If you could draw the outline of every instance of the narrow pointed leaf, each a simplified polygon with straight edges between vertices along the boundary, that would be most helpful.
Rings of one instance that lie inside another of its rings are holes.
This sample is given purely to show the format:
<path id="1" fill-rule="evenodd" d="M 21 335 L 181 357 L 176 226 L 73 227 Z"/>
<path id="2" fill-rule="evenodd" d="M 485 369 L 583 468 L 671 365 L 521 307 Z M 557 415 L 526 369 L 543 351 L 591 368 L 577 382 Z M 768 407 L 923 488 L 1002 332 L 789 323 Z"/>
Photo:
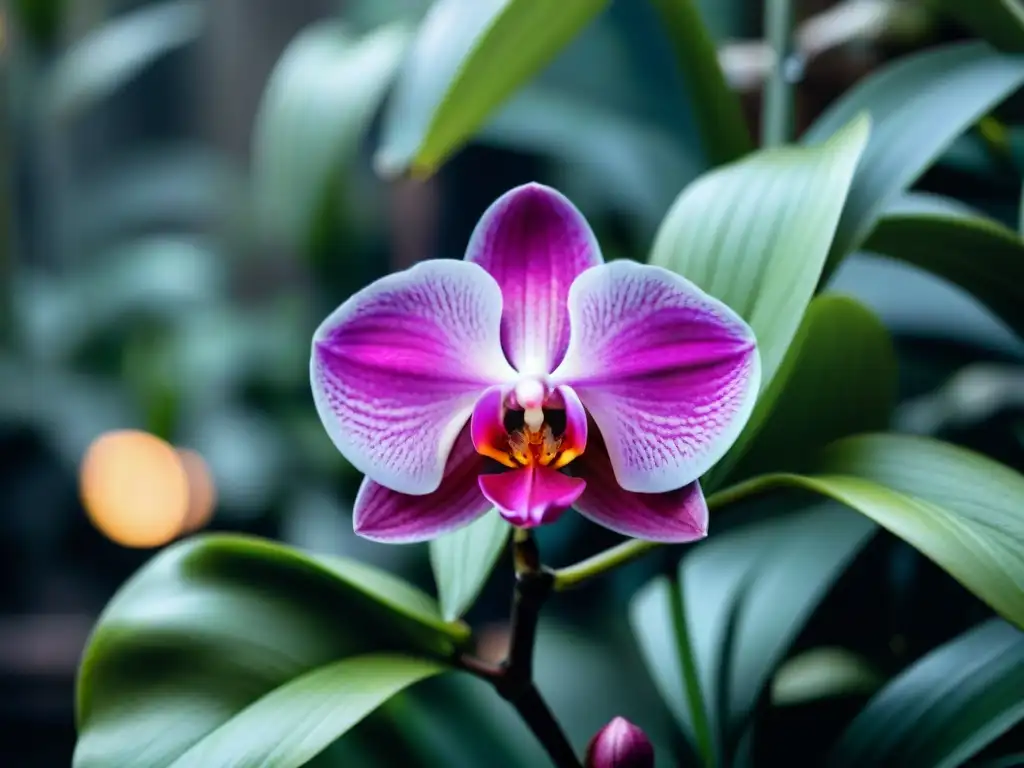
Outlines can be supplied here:
<path id="1" fill-rule="evenodd" d="M 101 26 L 71 47 L 57 60 L 48 76 L 44 95 L 52 115 L 59 119 L 70 119 L 115 92 L 161 57 L 197 39 L 203 28 L 204 18 L 203 4 L 194 0 L 177 0 L 148 6 L 125 14 Z"/>
<path id="2" fill-rule="evenodd" d="M 868 77 L 840 99 L 813 124 L 802 139 L 811 145 L 826 140 L 857 114 L 867 111 L 872 117 L 872 135 L 857 172 L 825 267 L 825 278 L 837 267 L 842 258 L 860 246 L 870 233 L 877 220 L 894 197 L 913 183 L 965 129 L 1024 83 L 1024 59 L 998 53 L 982 42 L 953 44 L 908 56 Z"/>
<path id="3" fill-rule="evenodd" d="M 79 735 L 74 764 L 76 768 L 116 765 L 164 768 L 263 696 L 316 669 L 351 656 L 370 653 L 400 653 L 444 662 L 469 638 L 466 625 L 443 622 L 437 605 L 425 594 L 385 572 L 348 560 L 308 556 L 287 547 L 251 537 L 217 535 L 193 538 L 162 551 L 119 591 L 101 616 L 86 649 L 77 680 L 77 718 Z"/>
<path id="4" fill-rule="evenodd" d="M 173 763 L 169 768 L 189 768 L 194 765 L 209 768 L 261 768 L 270 764 L 277 768 L 299 768 L 390 698 L 411 684 L 444 671 L 446 667 L 438 662 L 400 656 L 366 655 L 338 661 L 312 670 L 265 695 L 195 745 Z"/>
<path id="5" fill-rule="evenodd" d="M 965 212 L 939 211 L 927 197 L 921 200 L 914 195 L 883 216 L 863 246 L 864 250 L 909 263 L 952 282 L 971 294 L 1020 335 L 1024 337 L 1024 242 L 1018 233 L 986 217 Z"/>
<path id="6" fill-rule="evenodd" d="M 253 184 L 260 225 L 290 245 L 301 248 L 310 244 L 333 185 L 355 156 L 405 50 L 409 35 L 403 25 L 384 26 L 361 39 L 353 38 L 341 23 L 329 20 L 310 27 L 289 44 L 270 77 L 256 119 L 253 137 Z"/>
<path id="7" fill-rule="evenodd" d="M 437 588 L 443 616 L 449 620 L 457 619 L 471 607 L 502 553 L 511 531 L 510 526 L 493 510 L 479 518 L 471 524 L 430 542 L 430 559 Z"/>
<path id="8" fill-rule="evenodd" d="M 779 662 L 840 573 L 877 529 L 871 522 L 838 507 L 821 506 L 807 512 L 766 520 L 712 538 L 682 559 L 679 570 L 684 609 L 707 712 L 721 753 L 723 745 L 734 745 Z M 692 717 L 683 694 L 682 669 L 672 634 L 670 590 L 666 580 L 654 581 L 638 594 L 631 606 L 632 625 L 653 677 L 670 708 L 687 732 L 693 734 Z"/>
<path id="9" fill-rule="evenodd" d="M 887 429 L 895 402 L 898 364 L 890 335 L 877 316 L 854 299 L 828 294 L 814 297 L 772 386 L 761 396 L 750 422 L 728 455 L 709 474 L 703 485 L 709 490 L 717 487 L 725 476 L 738 480 L 769 471 L 797 471 L 806 469 L 828 443 L 854 433 Z"/>
<path id="10" fill-rule="evenodd" d="M 386 114 L 381 147 L 377 157 L 378 167 L 387 174 L 398 174 L 410 168 L 418 175 L 430 175 L 478 130 L 496 107 L 555 57 L 578 32 L 607 6 L 609 0 L 575 0 L 569 4 L 560 0 L 436 0 L 423 21 L 402 68 Z"/>
<path id="11" fill-rule="evenodd" d="M 965 764 L 973 756 L 1024 719 L 1024 633 L 1002 621 L 992 619 L 936 649 L 899 675 L 875 696 L 848 727 L 831 752 L 825 764 L 830 768 L 901 768 L 912 765 L 916 768 L 954 768 Z"/>
<path id="12" fill-rule="evenodd" d="M 866 119 L 856 119 L 824 146 L 810 148 L 788 147 L 760 151 L 743 160 L 703 176 L 685 189 L 670 209 L 655 240 L 650 261 L 681 274 L 733 308 L 750 323 L 757 337 L 762 363 L 762 392 L 770 383 L 796 333 L 817 284 L 860 154 L 868 139 L 869 125 Z"/>

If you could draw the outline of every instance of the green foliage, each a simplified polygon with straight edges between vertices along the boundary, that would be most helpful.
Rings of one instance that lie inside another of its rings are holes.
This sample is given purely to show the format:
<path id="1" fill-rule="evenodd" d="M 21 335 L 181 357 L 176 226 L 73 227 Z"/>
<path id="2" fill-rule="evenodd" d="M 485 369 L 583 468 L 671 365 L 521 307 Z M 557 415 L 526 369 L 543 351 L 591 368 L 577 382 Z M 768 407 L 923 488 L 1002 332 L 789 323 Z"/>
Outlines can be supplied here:
<path id="1" fill-rule="evenodd" d="M 443 615 L 447 620 L 454 620 L 470 608 L 491 573 L 509 538 L 511 527 L 496 511 L 491 511 L 469 525 L 430 542 L 430 558 Z"/>
<path id="2" fill-rule="evenodd" d="M 688 706 L 683 692 L 686 682 L 672 618 L 676 596 L 680 596 L 706 717 L 713 734 L 716 758 L 705 765 L 727 764 L 752 710 L 803 625 L 840 574 L 877 528 L 869 521 L 840 508 L 822 507 L 808 512 L 764 520 L 735 531 L 714 536 L 683 559 L 678 569 L 678 591 L 671 588 L 667 579 L 660 578 L 643 588 L 631 605 L 632 627 L 650 670 L 668 706 L 686 732 L 693 735 L 696 715 Z"/>
<path id="3" fill-rule="evenodd" d="M 470 4 L 461 0 L 437 0 L 424 19 L 401 70 L 396 88 L 388 107 L 382 143 L 378 153 L 378 166 L 389 174 L 411 169 L 416 175 L 428 175 L 467 141 L 499 104 L 547 63 L 592 19 L 604 9 L 608 0 L 579 0 L 568 5 L 558 0 L 482 0 Z"/>
<path id="4" fill-rule="evenodd" d="M 76 768 L 121 764 L 163 766 L 202 754 L 204 765 L 229 765 L 226 742 L 242 731 L 250 760 L 268 759 L 288 735 L 301 735 L 296 720 L 303 720 L 310 742 L 294 755 L 312 756 L 308 745 L 318 744 L 317 752 L 398 689 L 439 670 L 469 635 L 465 625 L 444 622 L 436 604 L 427 596 L 393 576 L 353 561 L 308 556 L 272 542 L 236 536 L 209 536 L 188 540 L 162 552 L 120 590 L 102 615 L 84 655 L 78 683 Z M 283 701 L 289 702 L 290 719 L 267 715 Z"/>
<path id="5" fill-rule="evenodd" d="M 902 768 L 909 765 L 922 768 L 955 768 L 962 765 L 990 743 L 1024 719 L 1024 633 L 998 620 L 990 620 L 940 647 L 903 672 L 876 695 L 854 720 L 835 746 L 827 762 L 829 768 L 857 768 L 868 765 L 879 768 Z"/>
<path id="6" fill-rule="evenodd" d="M 1024 7 L 1019 0 L 976 0 L 972 3 L 961 0 L 935 0 L 939 9 L 962 23 L 998 49 L 1012 53 L 1024 52 Z"/>
<path id="7" fill-rule="evenodd" d="M 1018 233 L 988 218 L 924 195 L 912 195 L 902 199 L 881 218 L 863 246 L 865 250 L 900 260 L 929 271 L 954 283 L 970 293 L 1019 334 L 1024 336 L 1024 243 Z"/>
<path id="8" fill-rule="evenodd" d="M 319 217 L 335 218 L 339 212 L 328 207 L 328 201 L 354 156 L 404 53 L 409 35 L 403 25 L 385 26 L 358 40 L 352 38 L 340 22 L 328 21 L 312 26 L 297 37 L 284 52 L 269 80 L 254 127 L 253 154 L 253 185 L 258 221 L 268 234 L 303 253 L 312 247 L 315 233 L 324 226 Z"/>
<path id="9" fill-rule="evenodd" d="M 844 256 L 861 246 L 883 211 L 895 196 L 910 185 L 970 125 L 1024 83 L 1024 60 L 997 53 L 983 43 L 973 42 L 946 46 L 908 56 L 868 77 L 843 96 L 813 124 L 802 139 L 810 145 L 826 140 L 856 115 L 868 111 L 872 120 L 872 133 L 851 186 L 849 196 L 825 266 L 826 278 L 838 265 Z"/>

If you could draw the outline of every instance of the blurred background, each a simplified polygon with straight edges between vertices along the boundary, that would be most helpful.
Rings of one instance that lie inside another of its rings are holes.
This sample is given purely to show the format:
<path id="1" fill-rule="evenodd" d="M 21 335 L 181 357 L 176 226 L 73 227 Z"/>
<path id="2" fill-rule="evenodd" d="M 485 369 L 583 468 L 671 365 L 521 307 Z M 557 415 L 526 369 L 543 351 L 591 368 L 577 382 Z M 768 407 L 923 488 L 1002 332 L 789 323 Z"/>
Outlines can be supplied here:
<path id="1" fill-rule="evenodd" d="M 384 180 L 373 169 L 377 116 L 350 127 L 331 100 L 330 68 L 297 68 L 295 43 L 341 23 L 353 40 L 387 23 L 415 25 L 427 0 L 170 0 L 7 0 L 2 17 L 0 163 L 5 172 L 0 271 L 0 764 L 21 767 L 69 765 L 74 742 L 73 691 L 75 669 L 90 627 L 117 587 L 161 545 L 200 530 L 243 530 L 320 552 L 349 555 L 392 569 L 432 591 L 425 547 L 377 546 L 352 535 L 350 511 L 359 478 L 331 445 L 312 408 L 307 375 L 310 336 L 320 319 L 355 290 L 383 274 L 433 256 L 460 257 L 476 219 L 493 199 L 513 185 L 536 179 L 560 187 L 593 221 L 607 257 L 644 258 L 656 227 L 677 192 L 705 168 L 670 50 L 647 3 L 619 0 L 432 180 Z M 863 254 L 847 261 L 833 285 L 875 308 L 897 338 L 901 368 L 900 429 L 956 441 L 1024 470 L 1024 348 L 1014 335 L 960 290 L 909 267 Z M 894 57 L 969 34 L 925 0 L 802 0 L 794 60 L 798 127 L 804 127 L 850 85 Z M 553 608 L 539 653 L 567 684 L 550 695 L 571 729 L 593 732 L 608 718 L 586 708 L 608 674 L 638 722 L 656 700 L 640 669 L 621 612 L 600 611 L 601 602 L 624 600 L 659 565 L 655 556 Z M 956 633 L 976 606 L 963 590 L 919 556 L 885 536 L 876 543 L 837 589 L 840 609 L 824 610 L 807 633 L 853 632 L 845 605 L 870 605 L 884 616 L 886 644 L 874 653 L 895 666 Z M 1014 125 L 1021 104 L 1011 103 L 963 136 L 917 186 L 961 199 L 1016 229 L 1024 163 L 1024 131 Z M 760 2 L 702 0 L 728 79 L 739 90 L 756 136 L 761 85 L 771 60 L 761 38 Z M 612 542 L 612 536 L 569 515 L 540 541 L 547 561 L 565 564 Z M 511 585 L 502 568 L 468 618 L 499 645 Z M 324 141 L 311 122 L 282 123 L 270 107 L 303 98 L 334 134 L 320 159 L 303 156 Z M 430 731 L 415 694 L 398 699 L 404 733 Z M 315 195 L 292 183 L 319 174 Z M 153 508 L 127 507 L 143 488 Z M 373 717 L 357 731 L 380 728 Z"/>

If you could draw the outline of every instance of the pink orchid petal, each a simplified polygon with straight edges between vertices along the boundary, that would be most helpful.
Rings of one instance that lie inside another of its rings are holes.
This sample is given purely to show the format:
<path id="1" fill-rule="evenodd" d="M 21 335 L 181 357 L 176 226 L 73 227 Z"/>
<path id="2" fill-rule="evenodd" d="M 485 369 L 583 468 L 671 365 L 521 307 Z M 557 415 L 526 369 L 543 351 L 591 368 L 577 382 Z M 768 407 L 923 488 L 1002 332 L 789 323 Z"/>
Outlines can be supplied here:
<path id="1" fill-rule="evenodd" d="M 753 408 L 760 381 L 760 362 L 752 330 L 734 311 L 687 280 L 663 268 L 619 260 L 584 272 L 573 284 L 568 298 L 572 327 L 571 340 L 563 362 L 552 375 L 552 383 L 572 385 L 603 435 L 617 482 L 628 491 L 659 494 L 691 484 L 719 460 L 739 435 Z"/>
<path id="2" fill-rule="evenodd" d="M 479 488 L 507 521 L 522 528 L 529 528 L 553 522 L 580 497 L 587 485 L 583 480 L 565 475 L 550 467 L 536 465 L 496 474 L 485 474 L 479 476 Z"/>
<path id="3" fill-rule="evenodd" d="M 589 449 L 572 466 L 577 476 L 586 481 L 586 489 L 574 505 L 576 511 L 601 526 L 630 537 L 669 543 L 679 543 L 697 540 L 707 536 L 708 510 L 699 482 L 694 481 L 676 490 L 655 494 L 637 493 L 624 490 L 616 482 L 609 456 L 599 437 L 592 440 Z"/>
<path id="4" fill-rule="evenodd" d="M 479 488 L 477 477 L 485 468 L 486 460 L 474 450 L 468 429 L 464 429 L 452 449 L 440 486 L 431 494 L 411 496 L 393 491 L 367 477 L 363 481 L 356 498 L 354 513 L 354 528 L 356 533 L 368 539 L 390 543 L 409 543 L 427 540 L 471 522 L 493 508 L 493 504 L 484 497 Z"/>
<path id="5" fill-rule="evenodd" d="M 509 467 L 519 466 L 508 456 L 508 434 L 504 424 L 505 404 L 508 388 L 500 386 L 495 386 L 486 390 L 477 401 L 473 409 L 470 423 L 472 442 L 478 453 L 492 458 Z"/>
<path id="6" fill-rule="evenodd" d="M 500 345 L 501 292 L 495 280 L 477 265 L 451 260 L 433 260 L 378 280 L 346 301 L 322 323 L 314 335 L 311 368 L 312 389 L 318 413 L 335 445 L 358 470 L 390 489 L 407 494 L 427 494 L 439 488 L 450 448 L 467 420 L 478 396 L 489 386 L 516 376 L 504 357 Z"/>
<path id="7" fill-rule="evenodd" d="M 566 301 L 572 281 L 585 270 L 603 262 L 599 247 L 589 224 L 571 202 L 556 190 L 536 183 L 517 187 L 504 194 L 487 209 L 474 230 L 465 258 L 483 267 L 497 280 L 503 293 L 502 342 L 510 363 L 522 374 L 546 375 L 561 361 L 569 340 L 569 322 Z"/>
<path id="8" fill-rule="evenodd" d="M 566 424 L 560 448 L 561 452 L 554 465 L 556 469 L 565 466 L 584 453 L 587 445 L 588 435 L 588 424 L 586 412 L 576 392 L 570 386 L 562 385 L 555 389 L 556 394 L 561 398 L 565 408 Z"/>

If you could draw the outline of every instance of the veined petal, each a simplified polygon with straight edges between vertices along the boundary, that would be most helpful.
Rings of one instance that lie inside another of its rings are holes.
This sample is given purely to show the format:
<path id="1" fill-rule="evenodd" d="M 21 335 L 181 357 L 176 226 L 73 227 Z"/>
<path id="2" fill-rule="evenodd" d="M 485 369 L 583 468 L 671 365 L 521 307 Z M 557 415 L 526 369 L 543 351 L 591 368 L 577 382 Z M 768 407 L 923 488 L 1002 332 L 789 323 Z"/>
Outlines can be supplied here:
<path id="1" fill-rule="evenodd" d="M 691 484 L 719 460 L 739 434 L 752 412 L 760 381 L 760 362 L 752 330 L 734 311 L 687 280 L 663 268 L 619 260 L 582 273 L 571 288 L 568 301 L 572 327 L 571 340 L 563 362 L 551 377 L 553 384 L 571 384 L 603 435 L 617 482 L 628 491 L 659 494 Z"/>
<path id="2" fill-rule="evenodd" d="M 534 183 L 517 187 L 504 194 L 487 209 L 475 228 L 466 253 L 466 260 L 480 265 L 490 273 L 500 285 L 504 300 L 501 336 L 504 349 L 512 365 L 523 374 L 546 376 L 561 361 L 569 340 L 569 321 L 566 304 L 569 289 L 575 278 L 585 270 L 604 261 L 591 228 L 582 215 L 568 199 L 554 189 Z"/>
<path id="3" fill-rule="evenodd" d="M 533 465 L 497 474 L 485 474 L 479 476 L 479 486 L 484 495 L 496 506 L 503 517 L 514 525 L 524 528 L 529 528 L 553 522 L 577 500 L 586 487 L 586 482 L 578 478 L 567 476 L 549 467 Z"/>
<path id="4" fill-rule="evenodd" d="M 697 540 L 707 536 L 708 510 L 703 493 L 698 481 L 694 481 L 677 490 L 652 494 L 631 492 L 622 489 L 616 481 L 606 448 L 599 439 L 592 439 L 589 449 L 572 465 L 576 474 L 587 482 L 586 488 L 574 505 L 576 511 L 599 525 L 629 537 L 669 543 L 679 543 Z"/>
<path id="5" fill-rule="evenodd" d="M 368 539 L 390 543 L 409 543 L 427 540 L 471 522 L 493 508 L 493 504 L 483 496 L 476 479 L 485 468 L 486 460 L 474 450 L 468 429 L 464 429 L 452 449 L 440 486 L 431 494 L 411 496 L 393 491 L 367 477 L 363 481 L 356 498 L 354 513 L 354 528 L 356 533 Z"/>
<path id="6" fill-rule="evenodd" d="M 495 280 L 478 266 L 454 260 L 432 260 L 379 280 L 347 300 L 321 324 L 314 335 L 311 362 L 311 383 L 317 411 L 335 445 L 354 466 L 376 482 L 401 493 L 426 494 L 439 488 L 450 449 L 469 416 L 474 402 L 488 386 L 515 377 L 500 347 L 501 292 Z"/>

